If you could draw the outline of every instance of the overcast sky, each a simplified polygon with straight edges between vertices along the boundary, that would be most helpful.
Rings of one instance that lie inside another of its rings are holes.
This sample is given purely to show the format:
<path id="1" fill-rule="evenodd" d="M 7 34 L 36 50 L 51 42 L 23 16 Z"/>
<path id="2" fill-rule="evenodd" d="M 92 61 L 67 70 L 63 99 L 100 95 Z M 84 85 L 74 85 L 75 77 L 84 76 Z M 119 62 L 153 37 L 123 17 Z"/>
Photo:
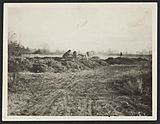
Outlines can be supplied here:
<path id="1" fill-rule="evenodd" d="M 31 48 L 47 48 L 51 50 L 61 49 L 59 50 L 67 49 L 87 51 L 90 50 L 106 51 L 110 48 L 120 51 L 126 51 L 130 52 L 141 51 L 142 49 L 151 50 L 152 38 L 152 10 L 150 5 L 121 4 L 122 5 L 114 4 L 52 4 L 48 5 L 46 4 L 36 5 L 13 5 L 8 8 L 8 32 L 16 32 L 18 38 L 22 44 Z"/>

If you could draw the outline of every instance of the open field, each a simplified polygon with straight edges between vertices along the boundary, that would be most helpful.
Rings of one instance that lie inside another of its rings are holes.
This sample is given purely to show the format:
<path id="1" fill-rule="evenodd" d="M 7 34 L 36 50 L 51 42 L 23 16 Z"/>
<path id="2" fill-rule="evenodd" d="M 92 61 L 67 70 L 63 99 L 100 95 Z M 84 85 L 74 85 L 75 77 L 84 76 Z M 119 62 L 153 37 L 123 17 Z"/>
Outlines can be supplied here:
<path id="1" fill-rule="evenodd" d="M 66 71 L 61 73 L 47 72 L 41 73 L 21 72 L 17 73 L 16 81 L 12 82 L 12 73 L 8 73 L 9 79 L 8 78 L 9 84 L 8 107 L 8 115 L 26 115 L 30 116 L 35 115 L 40 116 L 124 116 L 152 116 L 152 93 L 151 89 L 152 89 L 151 65 L 118 65 L 114 64 L 116 65 L 104 66 L 94 69 L 75 71 L 77 72 Z"/>
<path id="2" fill-rule="evenodd" d="M 157 57 L 157 4 L 153 3 L 147 4 L 142 2 L 137 4 L 125 3 L 127 2 L 119 3 L 77 3 L 37 3 L 18 3 L 12 4 L 5 2 L 3 16 L 4 18 L 2 51 L 3 49 L 3 89 L 3 105 L 2 119 L 5 121 L 30 121 L 34 118 L 35 121 L 45 120 L 50 121 L 65 121 L 63 119 L 79 121 L 86 119 L 89 121 L 96 120 L 123 121 L 126 119 L 127 121 L 138 120 L 155 121 L 157 114 Z"/>

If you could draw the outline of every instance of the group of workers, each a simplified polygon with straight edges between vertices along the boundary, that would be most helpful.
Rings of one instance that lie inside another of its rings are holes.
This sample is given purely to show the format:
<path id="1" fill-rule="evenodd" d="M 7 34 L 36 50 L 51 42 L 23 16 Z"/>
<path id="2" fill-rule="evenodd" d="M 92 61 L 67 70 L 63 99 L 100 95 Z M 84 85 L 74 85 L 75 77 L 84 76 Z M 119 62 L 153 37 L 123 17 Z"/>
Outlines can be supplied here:
<path id="1" fill-rule="evenodd" d="M 64 58 L 65 60 L 74 59 L 72 60 L 77 60 L 77 52 L 75 50 L 72 55 L 71 50 L 68 50 L 67 52 L 63 54 L 62 58 Z"/>
<path id="2" fill-rule="evenodd" d="M 76 50 L 75 52 L 74 50 L 72 54 L 71 50 L 69 50 L 63 54 L 62 58 L 64 58 L 66 60 L 77 60 L 79 58 L 88 58 L 90 56 L 88 51 L 87 53 L 86 51 L 86 55 L 81 54 L 77 54 Z"/>
<path id="3" fill-rule="evenodd" d="M 64 58 L 66 60 L 76 60 L 79 58 L 77 57 L 88 58 L 91 56 L 90 53 L 91 52 L 86 52 L 86 55 L 81 54 L 77 54 L 77 53 L 75 50 L 72 55 L 71 50 L 69 50 L 63 54 L 62 58 Z M 119 55 L 120 55 L 120 57 L 122 57 L 122 56 L 123 55 L 121 51 Z"/>

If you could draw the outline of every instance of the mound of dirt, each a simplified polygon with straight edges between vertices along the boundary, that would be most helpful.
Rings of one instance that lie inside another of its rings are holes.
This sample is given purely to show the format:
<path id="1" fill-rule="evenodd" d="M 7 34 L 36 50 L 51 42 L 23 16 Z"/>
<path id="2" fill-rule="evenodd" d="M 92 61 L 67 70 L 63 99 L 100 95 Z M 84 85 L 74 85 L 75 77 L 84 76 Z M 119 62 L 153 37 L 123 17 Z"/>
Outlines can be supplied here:
<path id="1" fill-rule="evenodd" d="M 89 68 L 93 68 L 92 69 L 102 65 L 99 65 L 101 64 L 96 61 L 91 59 L 82 59 L 78 61 L 80 61 L 80 62 Z"/>
<path id="2" fill-rule="evenodd" d="M 45 72 L 48 70 L 47 67 L 47 65 L 39 63 L 34 63 L 31 69 L 29 70 L 32 72 L 38 73 Z"/>
<path id="3" fill-rule="evenodd" d="M 47 72 L 53 72 L 57 73 L 64 72 L 68 70 L 75 71 L 79 70 L 83 70 L 94 69 L 103 66 L 107 66 L 115 64 L 130 65 L 139 65 L 148 64 L 148 60 L 147 60 L 143 58 L 126 58 L 122 57 L 112 58 L 111 57 L 105 60 L 101 59 L 98 57 L 94 57 L 87 59 L 88 58 L 84 58 L 77 60 L 67 60 L 60 57 L 46 57 L 40 58 L 42 57 L 26 58 L 21 57 L 17 58 L 9 58 L 9 65 L 8 63 L 9 70 L 7 71 L 12 72 L 19 72 L 28 71 L 36 73 Z"/>
<path id="4" fill-rule="evenodd" d="M 121 64 L 128 65 L 139 64 L 142 65 L 140 64 L 145 64 L 149 61 L 143 58 L 132 58 L 118 57 L 117 58 L 109 57 L 109 58 L 104 61 L 107 62 L 109 64 Z"/>

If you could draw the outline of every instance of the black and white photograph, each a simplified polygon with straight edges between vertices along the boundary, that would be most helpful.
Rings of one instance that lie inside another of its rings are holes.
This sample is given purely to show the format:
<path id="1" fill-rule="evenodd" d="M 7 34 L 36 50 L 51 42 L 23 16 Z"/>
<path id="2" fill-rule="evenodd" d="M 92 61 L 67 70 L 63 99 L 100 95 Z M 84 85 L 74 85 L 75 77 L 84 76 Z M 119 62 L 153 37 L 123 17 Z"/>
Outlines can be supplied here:
<path id="1" fill-rule="evenodd" d="M 5 121 L 50 121 L 73 120 L 103 120 L 107 121 L 122 120 L 157 120 L 157 3 L 152 2 L 144 3 L 139 3 L 4 3 L 3 22 L 3 80 L 2 119 Z"/>

